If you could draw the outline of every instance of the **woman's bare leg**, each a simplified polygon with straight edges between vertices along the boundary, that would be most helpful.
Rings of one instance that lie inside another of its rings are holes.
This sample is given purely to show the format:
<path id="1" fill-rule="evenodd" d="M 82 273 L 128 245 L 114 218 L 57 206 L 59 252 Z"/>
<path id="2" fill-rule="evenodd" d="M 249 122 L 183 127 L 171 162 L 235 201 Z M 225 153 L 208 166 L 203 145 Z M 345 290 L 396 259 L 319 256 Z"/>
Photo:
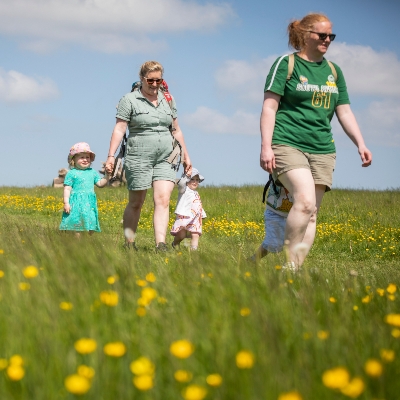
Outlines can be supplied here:
<path id="1" fill-rule="evenodd" d="M 305 236 L 312 216 L 315 212 L 316 208 L 316 199 L 315 186 L 311 171 L 305 168 L 300 168 L 291 170 L 279 176 L 280 181 L 293 197 L 293 205 L 288 215 L 285 232 L 285 240 L 289 240 L 288 252 L 290 261 L 295 262 L 296 265 L 301 265 L 300 260 L 297 260 L 295 246 L 302 242 Z M 308 236 L 308 240 L 313 242 L 315 234 L 315 228 L 311 226 Z"/>
<path id="2" fill-rule="evenodd" d="M 139 190 L 137 191 L 129 191 L 129 198 L 128 203 L 125 209 L 123 217 L 123 224 L 124 232 L 127 237 L 125 238 L 127 243 L 131 243 L 134 242 L 135 237 L 142 207 L 145 200 L 147 190 Z M 131 235 L 126 235 L 126 229 L 129 228 L 133 234 Z"/>
<path id="3" fill-rule="evenodd" d="M 163 181 L 159 180 L 153 182 L 154 197 L 154 214 L 153 218 L 155 241 L 157 246 L 161 242 L 165 243 L 166 239 L 166 234 L 168 226 L 169 220 L 169 204 L 172 191 L 174 187 L 174 182 L 170 181 Z"/>

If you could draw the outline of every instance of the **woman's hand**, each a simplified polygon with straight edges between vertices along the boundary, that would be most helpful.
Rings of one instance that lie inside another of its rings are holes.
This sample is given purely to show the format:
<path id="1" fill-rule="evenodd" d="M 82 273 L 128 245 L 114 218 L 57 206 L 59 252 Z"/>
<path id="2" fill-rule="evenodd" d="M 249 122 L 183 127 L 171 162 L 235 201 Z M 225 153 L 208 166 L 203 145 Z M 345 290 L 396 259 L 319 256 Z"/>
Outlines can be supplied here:
<path id="1" fill-rule="evenodd" d="M 275 156 L 271 147 L 265 147 L 267 148 L 262 148 L 260 154 L 260 166 L 266 171 L 271 174 L 272 170 L 276 168 L 275 157 Z"/>
<path id="2" fill-rule="evenodd" d="M 105 167 L 107 174 L 111 175 L 113 171 L 115 162 L 115 157 L 111 156 L 110 155 L 107 159 Z"/>
<path id="3" fill-rule="evenodd" d="M 371 165 L 372 161 L 372 153 L 364 146 L 360 146 L 358 149 L 362 162 L 362 167 L 367 167 Z"/>
<path id="4" fill-rule="evenodd" d="M 186 153 L 184 156 L 184 158 L 182 163 L 183 165 L 185 174 L 190 177 L 192 172 L 192 164 L 190 158 Z"/>

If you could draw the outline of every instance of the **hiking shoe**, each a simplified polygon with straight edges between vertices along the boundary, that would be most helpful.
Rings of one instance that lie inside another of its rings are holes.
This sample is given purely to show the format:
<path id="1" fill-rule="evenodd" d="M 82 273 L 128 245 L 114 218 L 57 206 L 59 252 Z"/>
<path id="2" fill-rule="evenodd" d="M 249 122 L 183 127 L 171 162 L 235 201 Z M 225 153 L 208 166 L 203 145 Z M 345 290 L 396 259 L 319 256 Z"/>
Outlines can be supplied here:
<path id="1" fill-rule="evenodd" d="M 156 247 L 156 252 L 159 253 L 165 253 L 169 251 L 168 245 L 167 244 L 163 242 L 159 242 L 157 246 Z"/>
<path id="2" fill-rule="evenodd" d="M 123 244 L 123 248 L 128 251 L 129 250 L 138 251 L 138 249 L 135 243 L 136 242 L 126 242 Z"/>

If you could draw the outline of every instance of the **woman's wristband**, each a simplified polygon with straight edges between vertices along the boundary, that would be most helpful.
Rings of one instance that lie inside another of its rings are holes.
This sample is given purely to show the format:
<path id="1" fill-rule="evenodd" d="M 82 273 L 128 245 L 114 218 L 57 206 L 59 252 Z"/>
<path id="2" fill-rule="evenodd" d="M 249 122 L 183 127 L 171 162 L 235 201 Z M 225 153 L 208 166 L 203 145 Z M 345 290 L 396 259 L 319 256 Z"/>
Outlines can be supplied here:
<path id="1" fill-rule="evenodd" d="M 109 153 L 108 157 L 112 157 L 115 158 L 115 156 L 114 155 L 110 155 Z"/>

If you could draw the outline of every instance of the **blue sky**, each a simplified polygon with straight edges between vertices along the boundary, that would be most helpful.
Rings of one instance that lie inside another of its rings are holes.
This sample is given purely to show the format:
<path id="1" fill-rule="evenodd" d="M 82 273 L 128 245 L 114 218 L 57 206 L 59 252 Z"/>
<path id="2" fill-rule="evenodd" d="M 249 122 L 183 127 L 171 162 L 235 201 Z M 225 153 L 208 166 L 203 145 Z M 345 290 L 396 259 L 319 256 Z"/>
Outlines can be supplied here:
<path id="1" fill-rule="evenodd" d="M 300 18 L 310 11 L 325 12 L 332 21 L 336 38 L 326 57 L 337 63 L 345 74 L 352 106 L 374 159 L 371 167 L 363 169 L 356 148 L 345 135 L 334 117 L 332 124 L 337 150 L 337 165 L 334 177 L 334 188 L 400 189 L 400 175 L 397 168 L 400 146 L 400 45 L 398 38 L 398 20 L 400 8 L 398 2 L 386 0 L 377 1 L 339 0 L 332 2 L 283 0 L 275 3 L 257 0 L 217 2 L 170 0 L 155 0 L 148 2 L 137 0 L 13 0 L 0 0 L 0 119 L 0 186 L 29 186 L 50 184 L 60 168 L 65 167 L 69 148 L 77 141 L 87 141 L 98 156 L 93 167 L 100 168 L 100 162 L 106 158 L 110 137 L 115 121 L 115 106 L 137 78 L 140 65 L 147 60 L 159 60 L 164 66 L 166 79 L 177 102 L 179 119 L 193 163 L 205 177 L 207 184 L 263 184 L 268 176 L 259 166 L 260 133 L 259 119 L 262 103 L 264 82 L 270 66 L 277 56 L 288 53 L 286 28 L 291 19 Z"/>

